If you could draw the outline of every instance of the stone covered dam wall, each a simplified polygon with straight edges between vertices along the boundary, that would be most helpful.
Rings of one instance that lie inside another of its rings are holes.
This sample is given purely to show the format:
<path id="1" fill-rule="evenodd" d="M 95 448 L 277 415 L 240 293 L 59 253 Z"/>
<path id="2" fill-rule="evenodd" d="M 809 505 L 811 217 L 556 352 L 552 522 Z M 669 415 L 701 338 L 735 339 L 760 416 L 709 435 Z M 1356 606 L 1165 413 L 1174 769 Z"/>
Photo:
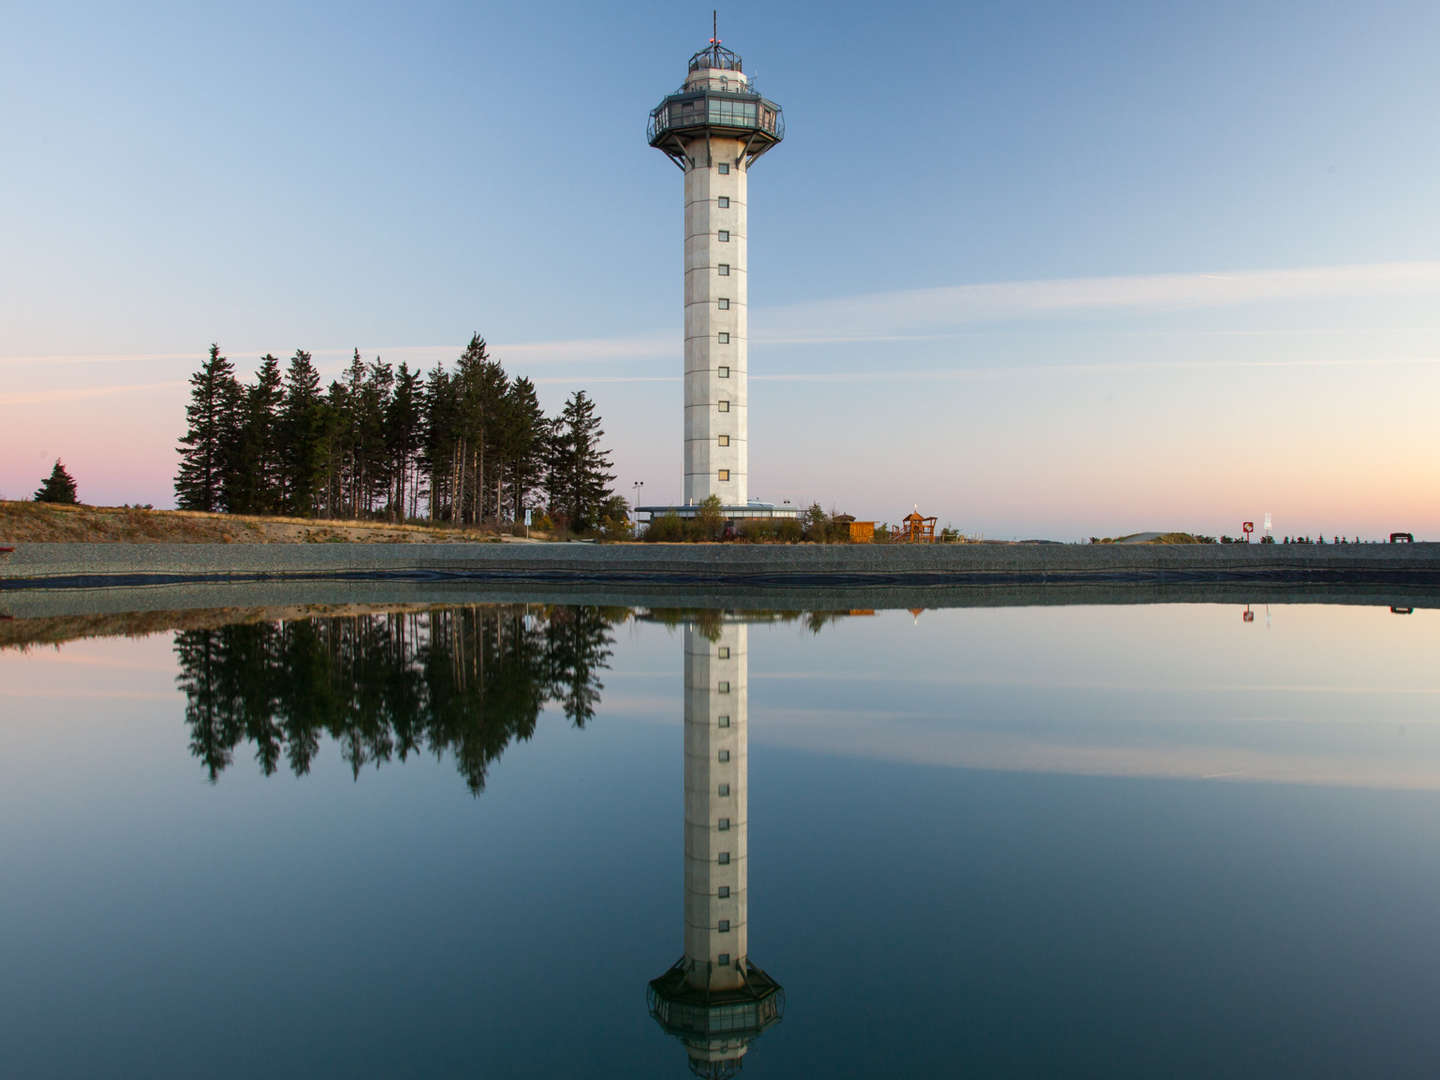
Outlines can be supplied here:
<path id="1" fill-rule="evenodd" d="M 12 553 L 0 556 L 0 591 L 221 583 L 307 581 L 472 582 L 502 585 L 740 588 L 1086 584 L 1216 584 L 1440 586 L 1440 543 L 1343 545 L 1083 545 L 1054 544 L 820 545 L 505 543 L 435 544 L 39 544 L 18 544 Z"/>

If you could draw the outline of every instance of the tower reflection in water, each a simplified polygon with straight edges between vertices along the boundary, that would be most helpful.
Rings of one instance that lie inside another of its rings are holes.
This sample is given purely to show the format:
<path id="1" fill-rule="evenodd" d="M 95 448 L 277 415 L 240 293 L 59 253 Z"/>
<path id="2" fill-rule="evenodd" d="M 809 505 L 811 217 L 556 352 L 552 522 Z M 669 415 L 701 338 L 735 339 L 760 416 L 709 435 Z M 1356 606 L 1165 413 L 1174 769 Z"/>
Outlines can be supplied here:
<path id="1" fill-rule="evenodd" d="M 684 632 L 684 955 L 650 983 L 647 998 L 651 1014 L 663 1029 L 685 1043 L 692 1072 L 704 1077 L 727 1077 L 739 1070 L 752 1041 L 782 1018 L 785 992 L 774 979 L 751 961 L 748 954 L 748 842 L 747 627 L 728 615 L 717 624 L 687 623 Z"/>

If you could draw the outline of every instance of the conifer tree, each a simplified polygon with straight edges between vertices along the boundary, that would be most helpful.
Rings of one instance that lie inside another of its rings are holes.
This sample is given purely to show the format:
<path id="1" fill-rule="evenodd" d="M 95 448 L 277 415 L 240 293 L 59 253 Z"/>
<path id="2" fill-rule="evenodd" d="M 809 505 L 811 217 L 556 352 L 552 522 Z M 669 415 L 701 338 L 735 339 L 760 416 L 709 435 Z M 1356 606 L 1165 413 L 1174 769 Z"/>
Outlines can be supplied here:
<path id="1" fill-rule="evenodd" d="M 57 459 L 49 476 L 33 496 L 34 502 L 66 504 L 73 505 L 78 504 L 76 484 L 74 480 L 65 468 L 61 460 Z"/>
<path id="2" fill-rule="evenodd" d="M 226 440 L 233 430 L 236 390 L 233 369 L 229 361 L 219 353 L 218 345 L 212 343 L 208 359 L 199 371 L 191 375 L 191 402 L 186 411 L 187 432 L 180 440 L 181 463 L 175 481 L 177 504 L 181 509 L 216 511 L 224 508 L 224 481 L 228 448 Z"/>
<path id="3" fill-rule="evenodd" d="M 458 361 L 455 381 L 458 394 L 459 423 L 454 451 L 454 488 L 460 501 L 460 519 L 479 523 L 486 515 L 489 491 L 486 481 L 486 466 L 493 464 L 502 425 L 501 412 L 509 380 L 501 365 L 490 357 L 484 339 L 475 333 Z"/>
<path id="4" fill-rule="evenodd" d="M 526 499 L 543 481 L 548 447 L 549 424 L 539 403 L 533 382 L 524 376 L 511 383 L 507 403 L 508 437 L 506 441 L 506 465 L 509 476 L 509 490 L 514 520 L 522 520 Z"/>
<path id="5" fill-rule="evenodd" d="M 281 458 L 279 416 L 283 401 L 283 379 L 278 358 L 266 353 L 256 374 L 256 382 L 246 393 L 246 422 L 248 446 L 256 477 L 256 503 L 254 512 L 273 514 L 281 512 L 283 504 L 283 464 Z"/>
<path id="6" fill-rule="evenodd" d="M 452 377 L 438 364 L 428 375 L 425 390 L 425 434 L 422 463 L 430 477 L 429 511 L 431 520 L 456 520 L 452 463 L 454 459 L 458 425 L 458 409 L 452 389 Z"/>
<path id="7" fill-rule="evenodd" d="M 322 495 L 327 461 L 325 402 L 319 391 L 319 376 L 307 351 L 297 349 L 287 369 L 283 404 L 279 416 L 280 447 L 284 473 L 284 504 L 287 511 L 300 516 L 315 516 Z"/>
<path id="8" fill-rule="evenodd" d="M 548 485 L 553 509 L 568 520 L 570 529 L 583 532 L 599 523 L 603 504 L 611 493 L 609 485 L 615 476 L 609 472 L 611 464 L 609 453 L 600 447 L 604 432 L 593 401 L 582 391 L 576 391 L 567 401 L 560 417 L 555 422 L 551 441 Z"/>
<path id="9" fill-rule="evenodd" d="M 395 375 L 394 389 L 386 408 L 384 431 L 391 483 L 388 499 L 391 519 L 401 521 L 414 514 L 414 506 L 418 493 L 418 474 L 414 483 L 411 478 L 416 456 L 422 448 L 423 428 L 423 389 L 418 371 L 412 372 L 403 361 Z M 407 513 L 407 497 L 411 503 Z"/>

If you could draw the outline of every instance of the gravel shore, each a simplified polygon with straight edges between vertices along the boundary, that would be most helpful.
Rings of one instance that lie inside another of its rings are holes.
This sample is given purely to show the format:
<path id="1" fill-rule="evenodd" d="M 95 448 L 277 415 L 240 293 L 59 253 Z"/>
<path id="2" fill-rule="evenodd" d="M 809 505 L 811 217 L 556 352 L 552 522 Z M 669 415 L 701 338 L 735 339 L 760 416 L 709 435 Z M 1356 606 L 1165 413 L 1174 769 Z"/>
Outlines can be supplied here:
<path id="1" fill-rule="evenodd" d="M 1085 545 L 807 546 L 518 544 L 56 544 L 24 544 L 0 560 L 0 617 L 24 618 L 61 615 L 307 604 L 537 602 L 672 607 L 824 610 L 1123 603 L 1338 603 L 1440 608 L 1440 544 L 1291 546 L 1281 545 Z"/>
<path id="2" fill-rule="evenodd" d="M 879 545 L 501 544 L 41 544 L 20 544 L 12 554 L 0 557 L 0 589 L 61 588 L 284 580 L 460 580 L 508 583 L 679 585 L 908 585 L 1272 581 L 1299 584 L 1440 584 L 1440 544 L 1300 545 L 1077 545 L 1048 544 Z"/>

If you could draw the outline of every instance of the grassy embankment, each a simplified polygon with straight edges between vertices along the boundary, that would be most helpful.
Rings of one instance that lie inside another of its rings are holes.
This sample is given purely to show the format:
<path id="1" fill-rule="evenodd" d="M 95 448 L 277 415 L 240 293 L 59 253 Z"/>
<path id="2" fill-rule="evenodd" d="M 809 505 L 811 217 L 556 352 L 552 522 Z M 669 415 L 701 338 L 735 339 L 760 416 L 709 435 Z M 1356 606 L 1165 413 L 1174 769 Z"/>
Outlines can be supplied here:
<path id="1" fill-rule="evenodd" d="M 1111 538 L 1092 538 L 1091 543 L 1100 544 L 1124 544 L 1129 543 L 1170 545 L 1215 543 L 1214 538 L 1199 536 L 1184 532 L 1165 532 L 1167 533 L 1150 534 L 1140 533 Z"/>
<path id="2" fill-rule="evenodd" d="M 175 543 L 422 543 L 495 541 L 501 538 L 497 532 L 426 525 L 405 525 L 382 522 L 247 516 L 172 510 L 0 501 L 0 545 L 49 542 Z"/>

